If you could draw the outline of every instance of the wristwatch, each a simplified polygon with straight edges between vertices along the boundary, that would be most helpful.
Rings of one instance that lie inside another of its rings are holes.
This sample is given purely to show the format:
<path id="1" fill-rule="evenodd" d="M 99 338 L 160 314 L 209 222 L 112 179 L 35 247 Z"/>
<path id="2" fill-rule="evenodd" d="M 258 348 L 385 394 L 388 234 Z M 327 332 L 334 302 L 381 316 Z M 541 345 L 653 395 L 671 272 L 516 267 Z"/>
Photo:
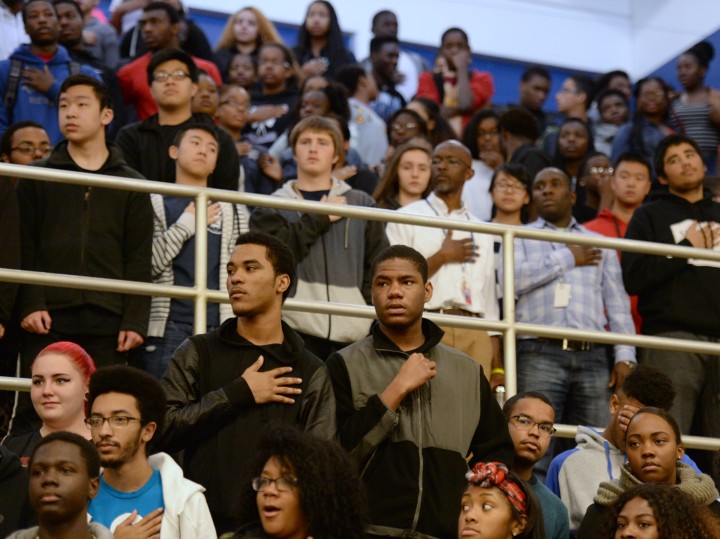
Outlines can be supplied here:
<path id="1" fill-rule="evenodd" d="M 637 366 L 637 364 L 628 360 L 623 360 L 616 363 L 623 364 L 631 370 L 634 370 Z"/>

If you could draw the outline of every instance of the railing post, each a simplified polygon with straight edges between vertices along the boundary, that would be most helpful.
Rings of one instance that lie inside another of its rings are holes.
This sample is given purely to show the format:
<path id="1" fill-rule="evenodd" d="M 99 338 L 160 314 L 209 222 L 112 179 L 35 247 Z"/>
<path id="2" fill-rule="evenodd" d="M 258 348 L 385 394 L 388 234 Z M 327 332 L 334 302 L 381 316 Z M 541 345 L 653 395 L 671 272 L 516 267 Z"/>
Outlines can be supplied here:
<path id="1" fill-rule="evenodd" d="M 514 268 L 514 232 L 511 228 L 503 231 L 503 244 L 502 248 L 503 258 L 503 319 L 510 324 L 504 334 L 503 345 L 506 397 L 514 396 L 517 392 L 516 334 L 515 329 L 516 318 L 515 305 Z"/>
<path id="2" fill-rule="evenodd" d="M 198 334 L 207 332 L 207 213 L 208 199 L 206 193 L 202 191 L 197 193 L 195 200 L 196 227 L 195 236 L 195 288 L 196 296 L 194 306 L 194 333 Z M 226 216 L 226 218 L 231 218 L 231 216 Z"/>

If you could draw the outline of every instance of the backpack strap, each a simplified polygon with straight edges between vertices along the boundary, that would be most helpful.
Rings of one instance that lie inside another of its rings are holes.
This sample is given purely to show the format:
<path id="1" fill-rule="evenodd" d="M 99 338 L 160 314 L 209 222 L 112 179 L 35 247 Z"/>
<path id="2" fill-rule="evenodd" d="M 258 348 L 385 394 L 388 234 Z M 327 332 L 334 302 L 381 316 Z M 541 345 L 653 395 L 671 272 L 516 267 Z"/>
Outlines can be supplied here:
<path id="1" fill-rule="evenodd" d="M 8 119 L 8 124 L 12 124 L 13 109 L 17 98 L 23 64 L 21 60 L 14 58 L 12 58 L 11 63 L 8 80 L 3 99 L 7 111 Z"/>

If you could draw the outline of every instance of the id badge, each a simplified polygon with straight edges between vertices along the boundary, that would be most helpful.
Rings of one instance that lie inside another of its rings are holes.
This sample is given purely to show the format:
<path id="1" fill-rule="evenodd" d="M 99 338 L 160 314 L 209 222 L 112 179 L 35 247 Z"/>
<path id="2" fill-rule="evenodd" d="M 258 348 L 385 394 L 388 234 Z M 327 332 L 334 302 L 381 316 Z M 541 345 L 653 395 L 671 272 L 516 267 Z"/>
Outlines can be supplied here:
<path id="1" fill-rule="evenodd" d="M 563 308 L 568 307 L 571 296 L 571 285 L 567 283 L 558 283 L 555 288 L 554 301 L 554 308 Z"/>

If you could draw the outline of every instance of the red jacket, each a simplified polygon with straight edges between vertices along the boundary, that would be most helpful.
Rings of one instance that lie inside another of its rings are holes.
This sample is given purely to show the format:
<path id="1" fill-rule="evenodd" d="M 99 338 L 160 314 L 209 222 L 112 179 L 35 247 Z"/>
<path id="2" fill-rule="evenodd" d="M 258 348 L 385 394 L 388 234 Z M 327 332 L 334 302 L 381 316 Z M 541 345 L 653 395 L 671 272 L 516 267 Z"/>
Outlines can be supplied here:
<path id="1" fill-rule="evenodd" d="M 598 214 L 596 218 L 583 224 L 583 226 L 589 230 L 607 237 L 624 238 L 628 224 L 615 216 L 609 209 L 604 209 Z M 638 295 L 630 295 L 631 312 L 637 334 L 641 334 L 642 319 L 638 311 Z M 618 256 L 621 260 L 622 255 L 621 251 L 618 251 Z"/>
<path id="2" fill-rule="evenodd" d="M 494 82 L 491 74 L 487 72 L 481 72 L 477 70 L 472 70 L 470 78 L 470 87 L 474 97 L 473 108 L 473 112 L 479 109 L 489 102 L 494 93 Z M 441 105 L 443 104 L 440 91 L 435 80 L 435 74 L 427 70 L 420 75 L 418 83 L 417 97 L 427 97 Z M 472 114 L 463 115 L 463 130 L 472 115 Z"/>
<path id="3" fill-rule="evenodd" d="M 118 77 L 124 101 L 135 106 L 139 121 L 143 121 L 158 112 L 157 105 L 151 94 L 147 78 L 147 69 L 152 53 L 148 52 L 130 63 L 122 67 L 118 72 Z M 192 57 L 198 68 L 206 71 L 218 86 L 222 85 L 222 78 L 216 65 L 209 61 L 194 57 Z"/>

